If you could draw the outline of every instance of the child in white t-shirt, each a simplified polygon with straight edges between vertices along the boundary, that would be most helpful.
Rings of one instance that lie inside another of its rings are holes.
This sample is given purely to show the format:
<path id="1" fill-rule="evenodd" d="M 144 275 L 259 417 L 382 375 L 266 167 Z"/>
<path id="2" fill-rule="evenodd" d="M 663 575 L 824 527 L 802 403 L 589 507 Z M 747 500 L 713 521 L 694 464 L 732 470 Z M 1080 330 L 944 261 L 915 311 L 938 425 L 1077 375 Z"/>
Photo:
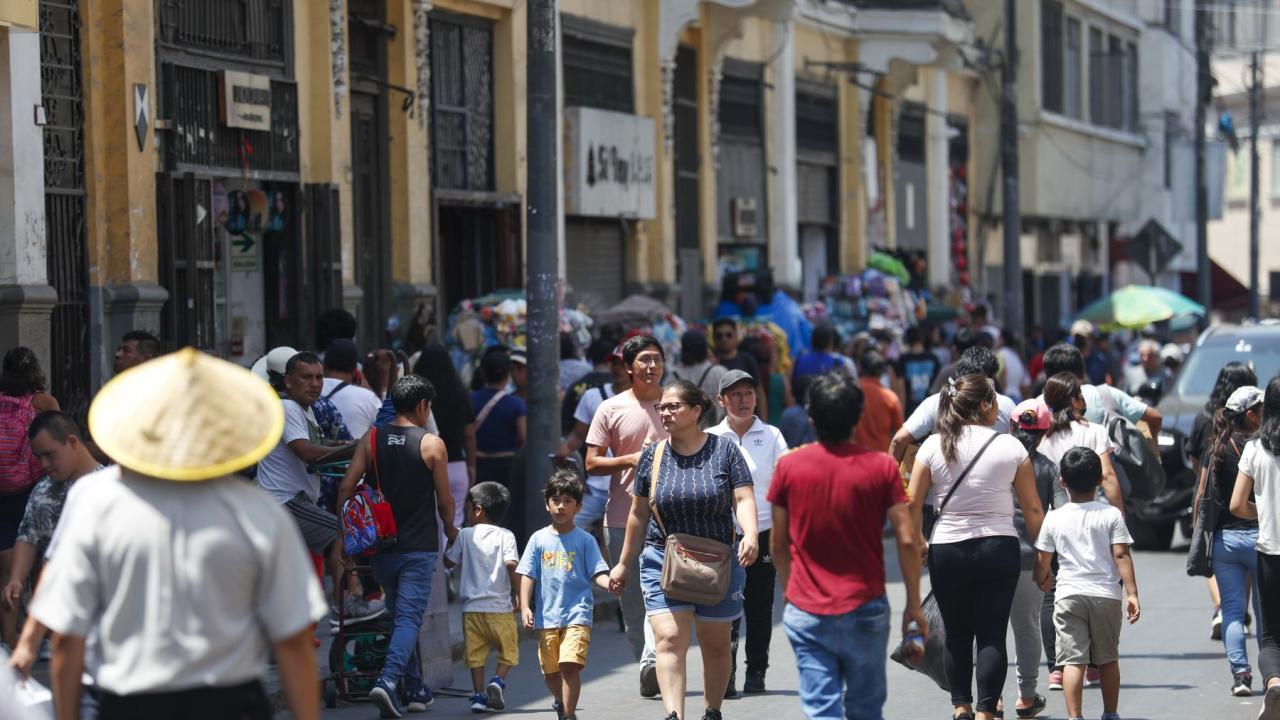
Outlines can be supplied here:
<path id="1" fill-rule="evenodd" d="M 510 504 L 510 491 L 496 482 L 482 482 L 469 490 L 474 525 L 460 530 L 454 543 L 445 552 L 445 563 L 450 568 L 461 567 L 459 594 L 462 600 L 466 663 L 471 672 L 474 693 L 470 700 L 474 712 L 498 711 L 505 708 L 506 678 L 511 668 L 518 664 L 519 650 L 512 589 L 516 587 L 515 572 L 519 559 L 515 535 L 500 525 Z M 496 674 L 485 683 L 486 664 L 491 650 L 497 651 Z"/>
<path id="2" fill-rule="evenodd" d="M 1086 666 L 1097 665 L 1101 676 L 1104 711 L 1101 720 L 1120 720 L 1117 712 L 1120 681 L 1118 642 L 1124 612 L 1130 625 L 1139 619 L 1140 609 L 1134 569 L 1129 547 L 1132 543 L 1121 511 L 1095 499 L 1103 478 L 1100 456 L 1091 448 L 1074 447 L 1062 455 L 1060 478 L 1071 499 L 1071 504 L 1053 510 L 1046 516 L 1037 539 L 1036 583 L 1046 592 L 1056 585 L 1050 567 L 1055 552 L 1059 560 L 1053 616 L 1056 633 L 1057 664 L 1063 666 L 1063 688 L 1069 719 L 1082 718 L 1082 691 Z M 1122 604 L 1122 583 L 1127 596 Z"/>

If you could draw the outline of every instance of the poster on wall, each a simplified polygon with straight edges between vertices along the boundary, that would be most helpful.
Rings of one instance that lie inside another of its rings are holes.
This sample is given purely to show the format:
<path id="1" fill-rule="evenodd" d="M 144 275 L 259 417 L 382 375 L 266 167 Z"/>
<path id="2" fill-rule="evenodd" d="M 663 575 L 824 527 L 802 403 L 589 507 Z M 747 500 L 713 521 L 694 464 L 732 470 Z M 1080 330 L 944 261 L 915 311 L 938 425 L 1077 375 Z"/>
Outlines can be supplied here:
<path id="1" fill-rule="evenodd" d="M 269 256 L 266 246 L 271 235 L 283 232 L 287 224 L 287 199 L 284 192 L 273 190 L 253 181 L 225 180 L 215 182 L 214 213 L 223 236 L 227 274 L 225 299 L 227 320 L 224 327 L 229 336 L 226 341 L 232 359 L 248 365 L 266 351 L 266 306 L 264 258 Z"/>

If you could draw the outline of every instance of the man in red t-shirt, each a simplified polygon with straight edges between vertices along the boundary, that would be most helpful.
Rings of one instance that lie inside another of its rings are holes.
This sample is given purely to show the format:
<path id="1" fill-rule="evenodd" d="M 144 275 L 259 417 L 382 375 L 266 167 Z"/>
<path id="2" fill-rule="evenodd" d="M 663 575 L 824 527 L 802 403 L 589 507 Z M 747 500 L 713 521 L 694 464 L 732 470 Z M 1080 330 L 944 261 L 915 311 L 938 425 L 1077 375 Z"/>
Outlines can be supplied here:
<path id="1" fill-rule="evenodd" d="M 816 378 L 809 388 L 807 407 L 820 441 L 783 455 L 776 467 L 768 497 L 774 508 L 771 548 L 777 573 L 785 589 L 784 627 L 797 658 L 802 704 L 808 717 L 880 717 L 887 694 L 886 661 L 890 611 L 885 592 L 885 571 L 881 533 L 886 517 L 891 524 L 908 593 L 902 628 L 914 619 L 927 634 L 917 583 L 921 573 L 920 549 L 896 463 L 887 453 L 873 451 L 851 441 L 863 407 L 864 395 L 855 382 L 838 372 Z"/>

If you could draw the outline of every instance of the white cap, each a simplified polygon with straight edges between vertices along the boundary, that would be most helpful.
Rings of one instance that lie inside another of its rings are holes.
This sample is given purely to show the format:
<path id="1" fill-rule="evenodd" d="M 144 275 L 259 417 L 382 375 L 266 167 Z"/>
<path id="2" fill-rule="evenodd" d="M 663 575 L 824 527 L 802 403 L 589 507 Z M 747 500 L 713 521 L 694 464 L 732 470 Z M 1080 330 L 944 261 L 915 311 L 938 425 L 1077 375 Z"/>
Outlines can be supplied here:
<path id="1" fill-rule="evenodd" d="M 1184 354 L 1181 347 L 1175 343 L 1167 343 L 1160 349 L 1160 357 L 1163 361 L 1171 359 L 1179 363 L 1183 362 L 1184 358 Z"/>
<path id="2" fill-rule="evenodd" d="M 1263 401 L 1264 394 L 1262 390 L 1255 386 L 1243 386 L 1236 389 L 1228 399 L 1225 406 L 1229 410 L 1236 413 L 1242 413 L 1252 408 Z"/>
<path id="3" fill-rule="evenodd" d="M 292 347 L 282 346 L 273 349 L 255 362 L 251 368 L 252 372 L 263 380 L 269 381 L 268 370 L 283 375 L 288 361 L 299 352 Z"/>
<path id="4" fill-rule="evenodd" d="M 1081 319 L 1074 322 L 1071 326 L 1070 331 L 1071 335 L 1076 336 L 1091 337 L 1095 331 L 1094 325 L 1088 320 Z"/>

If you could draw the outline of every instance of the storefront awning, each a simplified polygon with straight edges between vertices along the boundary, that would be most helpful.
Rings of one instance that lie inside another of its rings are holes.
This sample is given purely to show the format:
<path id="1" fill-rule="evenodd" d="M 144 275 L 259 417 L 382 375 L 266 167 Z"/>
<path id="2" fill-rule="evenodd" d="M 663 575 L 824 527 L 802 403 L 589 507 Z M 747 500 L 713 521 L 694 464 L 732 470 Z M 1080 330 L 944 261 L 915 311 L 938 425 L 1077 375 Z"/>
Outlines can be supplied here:
<path id="1" fill-rule="evenodd" d="M 1207 306 L 1213 311 L 1228 311 L 1246 309 L 1249 303 L 1249 289 L 1228 271 L 1215 261 L 1211 261 L 1210 283 L 1211 301 L 1207 303 L 1198 296 L 1197 274 L 1193 272 L 1179 273 L 1183 295 Z"/>

